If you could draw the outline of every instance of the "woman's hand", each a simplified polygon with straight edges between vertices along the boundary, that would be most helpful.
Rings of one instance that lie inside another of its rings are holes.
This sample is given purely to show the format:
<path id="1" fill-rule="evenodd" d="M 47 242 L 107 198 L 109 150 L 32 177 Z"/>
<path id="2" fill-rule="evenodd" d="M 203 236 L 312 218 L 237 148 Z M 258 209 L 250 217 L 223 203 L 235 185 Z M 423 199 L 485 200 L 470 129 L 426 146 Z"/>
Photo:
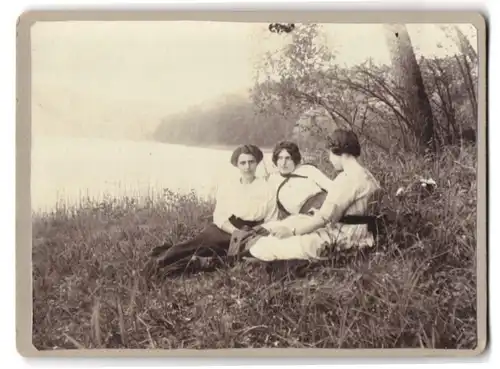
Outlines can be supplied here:
<path id="1" fill-rule="evenodd" d="M 223 223 L 221 229 L 225 232 L 229 234 L 232 234 L 237 228 L 229 221 L 227 221 Z"/>

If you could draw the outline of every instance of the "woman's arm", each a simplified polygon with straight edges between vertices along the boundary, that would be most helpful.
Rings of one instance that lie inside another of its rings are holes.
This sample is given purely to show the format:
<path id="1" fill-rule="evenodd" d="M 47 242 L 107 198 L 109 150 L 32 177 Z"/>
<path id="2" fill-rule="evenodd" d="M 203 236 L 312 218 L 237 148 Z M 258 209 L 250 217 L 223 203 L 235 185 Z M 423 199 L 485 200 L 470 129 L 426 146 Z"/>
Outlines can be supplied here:
<path id="1" fill-rule="evenodd" d="M 315 231 L 325 226 L 329 223 L 334 223 L 338 221 L 342 217 L 343 211 L 341 207 L 337 205 L 333 205 L 332 209 L 329 212 L 329 217 L 325 216 L 320 210 L 313 215 L 309 217 L 304 219 L 296 228 L 291 230 L 292 235 L 301 235 L 310 233 Z"/>
<path id="2" fill-rule="evenodd" d="M 321 188 L 327 192 L 331 187 L 333 182 L 334 181 L 327 176 L 319 169 L 312 165 L 304 164 L 298 172 L 306 176 L 312 180 Z"/>
<path id="3" fill-rule="evenodd" d="M 310 233 L 315 231 L 323 227 L 329 223 L 334 223 L 338 222 L 345 212 L 355 200 L 359 189 L 345 173 L 341 173 L 332 183 L 332 185 L 327 189 L 328 194 L 321 208 L 310 217 L 306 217 L 298 223 L 294 229 L 287 229 L 282 226 L 273 230 L 277 236 L 282 238 Z"/>
<path id="4" fill-rule="evenodd" d="M 264 223 L 272 222 L 278 220 L 279 211 L 278 209 L 276 195 L 276 190 L 274 184 L 266 181 L 266 202 L 267 200 L 266 213 L 264 219 Z"/>
<path id="5" fill-rule="evenodd" d="M 327 190 L 328 194 L 321 208 L 312 216 L 297 227 L 294 234 L 304 234 L 312 232 L 324 226 L 328 223 L 335 223 L 339 221 L 347 210 L 356 199 L 358 192 L 358 183 L 353 183 L 350 177 L 345 173 L 340 173 Z"/>
<path id="6" fill-rule="evenodd" d="M 227 233 L 232 234 L 237 228 L 231 223 L 230 223 L 228 219 L 227 221 L 224 222 L 218 227 Z"/>
<path id="7" fill-rule="evenodd" d="M 213 223 L 218 227 L 228 233 L 232 233 L 237 229 L 229 222 L 229 218 L 232 214 L 229 210 L 229 204 L 228 198 L 231 193 L 229 186 L 219 186 L 217 190 L 216 201 L 215 208 L 213 214 Z"/>

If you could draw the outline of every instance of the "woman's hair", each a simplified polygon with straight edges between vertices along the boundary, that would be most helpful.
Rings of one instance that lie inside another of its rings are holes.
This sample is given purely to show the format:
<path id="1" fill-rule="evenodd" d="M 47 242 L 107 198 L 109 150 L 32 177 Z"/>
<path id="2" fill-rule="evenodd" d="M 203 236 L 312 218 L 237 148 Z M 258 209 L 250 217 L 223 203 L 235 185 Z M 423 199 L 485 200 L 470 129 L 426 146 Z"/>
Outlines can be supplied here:
<path id="1" fill-rule="evenodd" d="M 359 141 L 357 136 L 354 132 L 350 130 L 340 129 L 336 129 L 328 138 L 328 147 L 333 154 L 338 155 L 347 154 L 351 155 L 355 157 L 359 157 L 361 153 L 361 149 Z"/>
<path id="2" fill-rule="evenodd" d="M 230 161 L 233 166 L 237 166 L 238 160 L 240 155 L 243 154 L 248 154 L 254 156 L 257 162 L 257 164 L 261 162 L 263 158 L 263 153 L 257 146 L 250 144 L 245 144 L 247 145 L 242 145 L 236 148 L 233 152 L 231 156 Z"/>
<path id="3" fill-rule="evenodd" d="M 290 155 L 295 165 L 299 164 L 302 158 L 301 153 L 298 146 L 294 142 L 288 141 L 282 141 L 277 144 L 276 145 L 273 151 L 272 156 L 272 162 L 276 165 L 278 158 L 278 157 L 282 150 L 286 150 Z"/>

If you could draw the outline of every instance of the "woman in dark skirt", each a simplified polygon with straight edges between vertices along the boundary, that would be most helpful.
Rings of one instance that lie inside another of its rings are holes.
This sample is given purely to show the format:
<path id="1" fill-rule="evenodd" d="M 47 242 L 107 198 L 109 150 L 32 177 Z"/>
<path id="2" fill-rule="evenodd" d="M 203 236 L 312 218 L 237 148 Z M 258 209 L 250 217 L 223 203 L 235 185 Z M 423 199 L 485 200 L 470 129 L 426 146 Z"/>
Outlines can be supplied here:
<path id="1" fill-rule="evenodd" d="M 232 165 L 239 169 L 240 175 L 235 179 L 228 181 L 218 188 L 212 222 L 196 237 L 172 246 L 167 244 L 154 248 L 150 254 L 157 267 L 171 269 L 185 268 L 194 256 L 209 257 L 225 257 L 228 251 L 232 234 L 235 230 L 250 229 L 269 221 L 277 219 L 277 207 L 273 189 L 264 178 L 256 178 L 257 165 L 263 160 L 263 153 L 259 148 L 253 145 L 241 145 L 233 152 L 230 160 Z"/>

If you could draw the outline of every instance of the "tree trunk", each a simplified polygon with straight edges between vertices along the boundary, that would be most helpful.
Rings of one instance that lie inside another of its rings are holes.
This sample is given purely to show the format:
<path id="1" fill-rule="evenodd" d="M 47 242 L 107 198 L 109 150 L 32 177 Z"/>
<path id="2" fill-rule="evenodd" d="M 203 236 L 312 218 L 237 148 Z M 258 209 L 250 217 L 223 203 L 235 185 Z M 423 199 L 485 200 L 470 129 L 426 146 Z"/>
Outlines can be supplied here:
<path id="1" fill-rule="evenodd" d="M 421 150 L 430 149 L 433 153 L 437 149 L 434 137 L 434 122 L 431 105 L 425 89 L 420 69 L 416 59 L 408 32 L 404 24 L 386 24 L 384 27 L 385 30 L 386 40 L 394 70 L 394 74 L 396 82 L 402 92 L 408 108 L 408 119 L 411 123 L 415 135 Z"/>
<path id="2" fill-rule="evenodd" d="M 474 65 L 477 61 L 477 53 L 473 48 L 470 42 L 464 34 L 457 25 L 454 25 L 453 28 L 443 26 L 442 28 L 446 34 L 450 35 L 460 52 L 465 55 L 469 57 L 470 60 Z"/>

